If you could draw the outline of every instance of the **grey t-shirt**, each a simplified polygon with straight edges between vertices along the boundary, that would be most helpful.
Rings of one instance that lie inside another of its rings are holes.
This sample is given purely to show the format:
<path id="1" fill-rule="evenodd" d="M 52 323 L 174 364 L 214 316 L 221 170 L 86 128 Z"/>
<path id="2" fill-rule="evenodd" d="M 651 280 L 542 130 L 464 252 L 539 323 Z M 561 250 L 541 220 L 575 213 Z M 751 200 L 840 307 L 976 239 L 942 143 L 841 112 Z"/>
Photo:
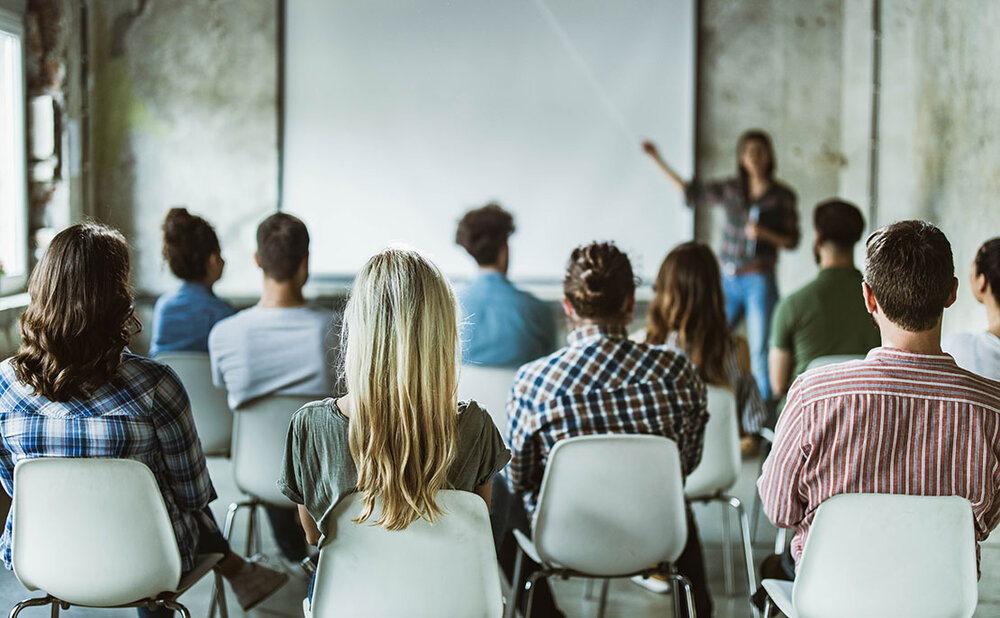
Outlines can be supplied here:
<path id="1" fill-rule="evenodd" d="M 304 505 L 323 533 L 327 528 L 327 521 L 338 502 L 357 489 L 357 471 L 349 447 L 349 420 L 339 411 L 333 397 L 305 405 L 293 415 L 287 438 L 281 476 L 276 484 L 282 493 L 295 503 Z M 496 473 L 506 466 L 511 456 L 489 415 L 473 401 L 458 403 L 457 453 L 448 474 L 448 488 L 470 491 L 491 481 Z"/>
<path id="2" fill-rule="evenodd" d="M 227 390 L 229 406 L 235 409 L 247 401 L 270 394 L 314 396 L 318 398 L 337 394 L 335 380 L 338 352 L 339 322 L 331 312 L 304 306 L 291 308 L 270 308 L 252 307 L 216 323 L 209 335 L 208 345 L 214 384 Z"/>

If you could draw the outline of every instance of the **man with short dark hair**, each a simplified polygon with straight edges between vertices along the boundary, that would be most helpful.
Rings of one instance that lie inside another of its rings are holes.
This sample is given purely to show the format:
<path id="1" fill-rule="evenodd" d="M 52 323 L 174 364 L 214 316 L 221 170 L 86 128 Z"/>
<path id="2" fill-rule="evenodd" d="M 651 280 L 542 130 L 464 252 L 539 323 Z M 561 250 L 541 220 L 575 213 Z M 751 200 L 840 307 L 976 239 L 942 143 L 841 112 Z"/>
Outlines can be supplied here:
<path id="1" fill-rule="evenodd" d="M 214 383 L 227 389 L 229 405 L 235 410 L 248 401 L 272 394 L 314 396 L 318 399 L 334 395 L 338 334 L 334 328 L 333 313 L 308 306 L 301 291 L 309 275 L 309 234 L 302 220 L 285 213 L 276 213 L 265 219 L 257 229 L 257 250 L 254 257 L 263 274 L 263 292 L 257 305 L 218 322 L 209 334 L 209 349 Z M 286 559 L 297 562 L 306 557 L 305 538 L 294 508 L 268 507 L 267 511 L 279 546 Z"/>
<path id="2" fill-rule="evenodd" d="M 765 512 L 777 526 L 796 528 L 789 555 L 798 562 L 815 512 L 822 501 L 840 493 L 862 493 L 963 496 L 971 501 L 977 542 L 982 542 L 1000 520 L 1000 391 L 1000 384 L 959 368 L 940 348 L 942 312 L 955 301 L 957 287 L 950 244 L 942 232 L 925 221 L 901 221 L 878 230 L 868 238 L 863 291 L 864 303 L 880 330 L 882 346 L 869 352 L 866 359 L 809 370 L 793 384 L 776 429 L 776 440 L 758 484 Z M 793 566 L 785 564 L 786 575 L 794 576 Z"/>
<path id="3" fill-rule="evenodd" d="M 769 357 L 769 378 L 774 396 L 780 399 L 797 376 L 804 372 L 811 361 L 822 356 L 837 355 L 863 355 L 879 344 L 878 331 L 867 312 L 860 291 L 863 277 L 854 264 L 854 246 L 860 240 L 865 224 L 862 214 L 855 205 L 833 198 L 818 204 L 814 211 L 815 238 L 812 252 L 821 271 L 814 280 L 780 301 L 773 318 L 771 346 Z"/>
<path id="4" fill-rule="evenodd" d="M 477 262 L 479 270 L 478 276 L 458 292 L 466 326 L 462 333 L 463 347 L 463 362 L 467 364 L 516 367 L 549 353 L 555 348 L 555 317 L 552 309 L 530 294 L 514 287 L 506 276 L 509 263 L 509 250 L 508 239 L 515 229 L 512 215 L 496 204 L 489 205 L 466 213 L 460 221 L 456 235 L 456 243 L 463 247 Z"/>

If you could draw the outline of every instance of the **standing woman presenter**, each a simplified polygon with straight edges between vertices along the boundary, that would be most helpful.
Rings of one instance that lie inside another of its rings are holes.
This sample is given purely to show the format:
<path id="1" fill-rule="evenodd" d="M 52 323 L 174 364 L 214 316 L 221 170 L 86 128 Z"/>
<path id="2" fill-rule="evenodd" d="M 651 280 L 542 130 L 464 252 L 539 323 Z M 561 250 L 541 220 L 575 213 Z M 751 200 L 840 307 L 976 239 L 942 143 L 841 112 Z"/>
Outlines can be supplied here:
<path id="1" fill-rule="evenodd" d="M 733 177 L 716 181 L 684 180 L 663 159 L 654 143 L 648 141 L 643 143 L 643 148 L 674 183 L 684 191 L 689 207 L 699 202 L 721 206 L 727 215 L 719 255 L 722 266 L 727 319 L 733 328 L 745 317 L 753 376 L 765 401 L 771 398 L 767 361 L 772 314 L 778 299 L 775 271 L 779 249 L 795 249 L 800 238 L 795 192 L 774 178 L 776 159 L 769 134 L 759 130 L 749 130 L 741 136 L 737 144 L 737 174 Z"/>

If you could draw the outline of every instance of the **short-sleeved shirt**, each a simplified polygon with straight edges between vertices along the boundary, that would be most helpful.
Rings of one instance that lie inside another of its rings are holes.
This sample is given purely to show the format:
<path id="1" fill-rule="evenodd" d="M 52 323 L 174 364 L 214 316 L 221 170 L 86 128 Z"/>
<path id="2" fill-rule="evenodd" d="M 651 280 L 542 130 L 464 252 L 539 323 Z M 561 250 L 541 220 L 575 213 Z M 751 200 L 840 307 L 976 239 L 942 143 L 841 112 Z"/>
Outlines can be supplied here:
<path id="1" fill-rule="evenodd" d="M 209 337 L 209 350 L 214 384 L 227 390 L 229 405 L 234 409 L 248 401 L 271 394 L 312 396 L 319 398 L 336 394 L 339 322 L 333 313 L 307 306 L 287 308 L 249 308 L 219 322 L 212 330 Z"/>
<path id="2" fill-rule="evenodd" d="M 880 335 L 865 306 L 862 293 L 862 275 L 855 267 L 822 269 L 814 280 L 779 302 L 773 317 L 771 347 L 792 352 L 794 360 L 793 379 L 803 373 L 811 361 L 822 356 L 837 355 L 851 355 L 864 356 L 870 350 L 880 345 Z"/>
<path id="3" fill-rule="evenodd" d="M 974 333 L 965 333 L 952 335 L 943 339 L 942 344 L 942 350 L 952 355 L 959 367 L 990 379 L 1000 381 L 1000 338 L 988 331 Z"/>
<path id="4" fill-rule="evenodd" d="M 234 309 L 225 301 L 215 296 L 209 288 L 197 282 L 183 282 L 178 291 L 160 296 L 155 303 L 152 322 L 152 338 L 149 356 L 155 356 L 162 352 L 178 351 L 207 352 L 209 332 L 217 322 L 234 314 Z"/>
<path id="5" fill-rule="evenodd" d="M 287 437 L 281 476 L 277 483 L 282 493 L 295 503 L 304 505 L 324 535 L 333 510 L 342 499 L 357 490 L 358 474 L 349 446 L 349 419 L 339 411 L 335 398 L 327 399 L 305 405 L 293 416 Z M 456 443 L 456 456 L 448 472 L 448 488 L 470 491 L 488 483 L 510 461 L 510 454 L 489 415 L 474 402 L 459 402 Z"/>
<path id="6" fill-rule="evenodd" d="M 42 457 L 115 458 L 137 460 L 149 467 L 155 478 L 171 520 L 185 572 L 193 568 L 199 537 L 199 519 L 210 526 L 200 512 L 216 496 L 193 420 L 187 395 L 175 373 L 166 365 L 125 352 L 115 377 L 88 396 L 59 403 L 33 393 L 33 388 L 17 380 L 9 358 L 0 364 L 0 483 L 9 495 L 13 496 L 13 469 L 20 460 Z M 12 569 L 11 549 L 13 514 L 11 510 L 0 543 L 0 555 L 6 568 Z"/>
<path id="7" fill-rule="evenodd" d="M 463 363 L 476 365 L 516 367 L 552 352 L 555 348 L 556 328 L 555 317 L 550 307 L 532 295 L 516 288 L 507 278 L 498 272 L 484 271 L 475 279 L 459 290 L 458 294 L 464 318 L 462 333 Z"/>
<path id="8" fill-rule="evenodd" d="M 795 193 L 785 185 L 773 180 L 765 193 L 755 201 L 751 201 L 746 197 L 742 181 L 735 177 L 729 179 L 705 182 L 695 181 L 689 184 L 686 191 L 688 203 L 692 205 L 698 202 L 721 206 L 725 212 L 725 222 L 719 257 L 725 271 L 730 274 L 753 268 L 758 270 L 774 268 L 778 256 L 777 247 L 761 239 L 750 241 L 744 231 L 753 211 L 757 213 L 760 226 L 793 238 L 797 242 L 800 235 Z"/>

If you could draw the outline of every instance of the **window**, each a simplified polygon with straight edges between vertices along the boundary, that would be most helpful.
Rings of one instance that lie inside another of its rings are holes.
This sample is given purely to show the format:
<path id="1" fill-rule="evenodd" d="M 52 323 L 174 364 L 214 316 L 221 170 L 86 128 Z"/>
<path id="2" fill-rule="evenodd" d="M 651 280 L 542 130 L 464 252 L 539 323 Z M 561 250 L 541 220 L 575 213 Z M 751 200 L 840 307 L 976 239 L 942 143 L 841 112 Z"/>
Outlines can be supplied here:
<path id="1" fill-rule="evenodd" d="M 22 23 L 18 14 L 0 8 L 0 266 L 2 270 L 0 277 L 0 294 L 18 291 L 23 287 L 28 268 L 27 225 L 26 155 L 24 96 L 24 81 L 22 51 Z"/>

